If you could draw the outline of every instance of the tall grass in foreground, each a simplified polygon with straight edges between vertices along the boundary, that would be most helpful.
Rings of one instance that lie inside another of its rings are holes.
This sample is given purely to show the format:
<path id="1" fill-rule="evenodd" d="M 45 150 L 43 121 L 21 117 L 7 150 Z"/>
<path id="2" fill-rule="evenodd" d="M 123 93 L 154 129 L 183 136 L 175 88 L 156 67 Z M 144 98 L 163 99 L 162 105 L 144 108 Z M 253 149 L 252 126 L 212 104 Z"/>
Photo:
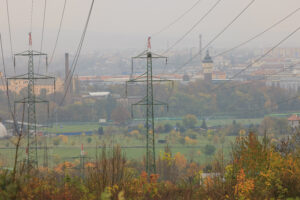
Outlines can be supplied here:
<path id="1" fill-rule="evenodd" d="M 0 199 L 26 199 L 85 200 L 107 200 L 111 199 L 118 200 L 164 200 L 233 199 L 284 199 L 300 197 L 300 169 L 299 146 L 296 137 L 292 140 L 288 140 L 271 144 L 266 137 L 261 142 L 254 133 L 250 133 L 247 137 L 237 137 L 233 145 L 230 161 L 225 163 L 223 153 L 219 152 L 213 162 L 202 165 L 188 160 L 180 153 L 173 155 L 168 146 L 159 156 L 157 162 L 157 174 L 147 174 L 143 171 L 144 167 L 144 161 L 127 160 L 125 155 L 121 151 L 120 147 L 116 146 L 109 151 L 104 146 L 100 154 L 96 156 L 94 162 L 62 162 L 52 169 L 43 168 L 26 170 L 26 166 L 21 163 L 17 166 L 15 172 L 4 170 L 0 171 Z"/>

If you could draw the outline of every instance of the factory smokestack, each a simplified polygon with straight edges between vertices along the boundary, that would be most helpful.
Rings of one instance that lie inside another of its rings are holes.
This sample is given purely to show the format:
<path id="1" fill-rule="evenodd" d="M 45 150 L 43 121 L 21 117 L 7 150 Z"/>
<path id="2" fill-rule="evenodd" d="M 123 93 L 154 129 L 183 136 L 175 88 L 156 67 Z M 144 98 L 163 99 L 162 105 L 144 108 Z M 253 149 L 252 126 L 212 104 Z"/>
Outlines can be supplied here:
<path id="1" fill-rule="evenodd" d="M 68 97 L 66 98 L 71 98 L 71 97 L 73 93 L 73 83 L 72 79 L 73 80 L 69 64 L 69 53 L 65 53 L 65 85 L 64 83 L 65 88 L 65 92 L 66 92 Z"/>
<path id="2" fill-rule="evenodd" d="M 65 81 L 67 84 L 69 73 L 69 54 L 67 53 L 65 53 Z"/>

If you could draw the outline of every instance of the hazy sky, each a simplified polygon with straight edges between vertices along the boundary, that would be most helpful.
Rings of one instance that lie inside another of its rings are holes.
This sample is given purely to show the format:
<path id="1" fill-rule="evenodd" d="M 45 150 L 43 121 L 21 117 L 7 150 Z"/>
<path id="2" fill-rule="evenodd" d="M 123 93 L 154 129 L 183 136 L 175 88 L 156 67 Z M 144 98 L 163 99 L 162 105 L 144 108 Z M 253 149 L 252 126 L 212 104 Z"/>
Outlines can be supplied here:
<path id="1" fill-rule="evenodd" d="M 86 37 L 83 53 L 87 53 L 96 50 L 107 49 L 144 48 L 147 36 L 158 31 L 179 16 L 193 5 L 198 0 L 95 0 L 95 5 Z M 231 28 L 222 35 L 213 45 L 215 47 L 230 47 L 245 40 L 269 26 L 293 11 L 300 6 L 300 0 L 256 0 L 256 2 L 233 24 Z M 181 43 L 176 48 L 197 46 L 198 42 L 198 35 L 202 32 L 204 45 L 212 38 L 244 8 L 251 0 L 223 0 L 211 14 Z M 86 19 L 91 0 L 67 0 L 66 12 L 58 45 L 58 53 L 67 51 L 73 52 L 77 45 Z M 10 13 L 13 43 L 14 52 L 20 51 L 27 47 L 27 33 L 29 32 L 31 0 L 8 0 L 10 8 Z M 153 49 L 163 49 L 172 44 L 188 30 L 197 20 L 201 18 L 204 14 L 217 0 L 203 0 L 192 11 L 181 20 L 169 29 L 157 36 L 152 38 Z M 47 0 L 47 11 L 45 29 L 45 40 L 44 49 L 48 54 L 52 50 L 57 32 L 64 0 Z M 299 26 L 300 11 L 277 28 L 272 30 L 267 34 L 249 45 L 251 47 L 272 46 Z M 39 49 L 41 35 L 44 0 L 34 0 L 33 17 L 33 41 L 35 49 Z M 0 30 L 3 36 L 5 49 L 7 52 L 9 47 L 8 40 L 8 30 L 6 10 L 6 0 L 0 0 Z M 300 32 L 283 45 L 285 46 L 300 46 Z"/>

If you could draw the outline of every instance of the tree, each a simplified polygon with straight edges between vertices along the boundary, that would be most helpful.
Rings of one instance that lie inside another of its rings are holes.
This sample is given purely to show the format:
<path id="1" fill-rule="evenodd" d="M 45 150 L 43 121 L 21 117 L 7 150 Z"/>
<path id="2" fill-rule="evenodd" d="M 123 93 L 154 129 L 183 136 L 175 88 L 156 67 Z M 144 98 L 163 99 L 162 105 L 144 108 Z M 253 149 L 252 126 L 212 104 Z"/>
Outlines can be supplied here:
<path id="1" fill-rule="evenodd" d="M 191 129 L 187 129 L 189 130 L 185 130 L 187 131 L 183 134 L 191 138 L 191 139 L 195 139 L 193 140 L 197 139 L 197 137 L 198 133 Z"/>
<path id="2" fill-rule="evenodd" d="M 190 128 L 194 128 L 197 123 L 197 121 L 198 121 L 196 116 L 194 115 L 189 114 L 185 116 L 182 120 L 184 127 L 190 129 Z"/>
<path id="3" fill-rule="evenodd" d="M 101 125 L 98 129 L 98 133 L 99 135 L 103 135 L 104 133 L 103 127 Z"/>
<path id="4" fill-rule="evenodd" d="M 179 152 L 177 153 L 176 153 L 174 157 L 175 159 L 175 164 L 176 166 L 180 171 L 186 168 L 187 164 L 187 160 L 184 155 Z"/>
<path id="5" fill-rule="evenodd" d="M 53 145 L 58 146 L 60 144 L 61 140 L 59 137 L 55 137 L 53 140 Z"/>
<path id="6" fill-rule="evenodd" d="M 120 105 L 116 107 L 113 111 L 111 115 L 112 119 L 112 120 L 121 125 L 124 125 L 130 118 L 130 114 L 128 110 L 122 106 L 120 106 Z"/>
<path id="7" fill-rule="evenodd" d="M 186 129 L 181 123 L 177 122 L 176 125 L 176 131 L 181 131 L 179 132 L 183 133 L 187 130 Z"/>
<path id="8" fill-rule="evenodd" d="M 290 129 L 287 119 L 283 119 L 274 117 L 265 117 L 263 121 L 261 123 L 259 127 L 259 130 L 260 134 L 264 134 L 266 131 L 266 134 L 277 134 L 275 135 L 289 134 L 291 130 Z"/>
<path id="9" fill-rule="evenodd" d="M 205 155 L 213 155 L 215 153 L 216 147 L 214 145 L 208 144 L 206 146 L 205 144 L 204 151 Z"/>
<path id="10" fill-rule="evenodd" d="M 165 133 L 169 133 L 173 128 L 173 126 L 171 124 L 167 123 L 164 125 L 164 131 Z"/>
<path id="11" fill-rule="evenodd" d="M 106 100 L 105 111 L 106 109 L 107 119 L 109 120 L 111 119 L 114 109 L 116 109 L 116 104 L 117 104 L 115 99 L 114 99 L 110 94 Z"/>
<path id="12" fill-rule="evenodd" d="M 224 130 L 225 131 L 223 131 L 225 135 L 230 136 L 238 136 L 241 129 L 243 129 L 245 128 L 241 125 L 243 124 L 236 123 L 235 119 L 231 125 L 227 125 Z"/>
<path id="13" fill-rule="evenodd" d="M 206 130 L 207 128 L 206 122 L 204 118 L 202 121 L 202 123 L 201 128 Z"/>
<path id="14" fill-rule="evenodd" d="M 88 137 L 87 140 L 88 143 L 91 143 L 92 142 L 92 138 L 90 137 Z"/>

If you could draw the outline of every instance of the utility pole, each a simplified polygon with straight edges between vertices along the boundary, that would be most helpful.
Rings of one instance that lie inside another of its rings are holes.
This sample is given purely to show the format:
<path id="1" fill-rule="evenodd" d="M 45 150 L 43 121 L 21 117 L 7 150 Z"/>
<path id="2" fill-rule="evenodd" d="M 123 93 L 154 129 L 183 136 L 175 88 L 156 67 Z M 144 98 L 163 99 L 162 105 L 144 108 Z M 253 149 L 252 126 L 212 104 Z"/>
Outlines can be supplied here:
<path id="1" fill-rule="evenodd" d="M 152 63 L 152 59 L 166 59 L 166 63 L 168 58 L 151 52 L 151 48 L 150 37 L 148 39 L 148 48 L 137 56 L 132 58 L 132 70 L 133 68 L 133 60 L 138 59 L 146 59 L 147 63 L 146 72 L 136 78 L 131 77 L 131 79 L 126 82 L 126 97 L 127 95 L 127 90 L 128 84 L 133 83 L 146 83 L 146 96 L 135 104 L 132 104 L 132 106 L 146 106 L 146 120 L 145 124 L 146 132 L 146 171 L 148 175 L 156 173 L 155 145 L 154 112 L 154 106 L 167 106 L 167 104 L 163 102 L 154 99 L 153 84 L 155 82 L 170 82 L 170 80 L 166 80 L 153 76 Z M 132 118 L 133 116 L 133 107 L 132 109 Z"/>
<path id="2" fill-rule="evenodd" d="M 27 156 L 26 161 L 28 172 L 32 168 L 38 168 L 38 153 L 36 123 L 37 122 L 36 115 L 36 104 L 43 103 L 47 104 L 48 108 L 48 117 L 49 115 L 49 101 L 38 98 L 35 94 L 35 81 L 41 79 L 45 81 L 51 79 L 49 80 L 53 80 L 54 90 L 55 92 L 55 78 L 48 76 L 35 73 L 34 68 L 34 56 L 46 56 L 46 69 L 48 64 L 47 59 L 47 54 L 40 52 L 32 50 L 32 40 L 31 33 L 29 33 L 29 50 L 19 53 L 14 55 L 14 67 L 16 66 L 15 61 L 17 56 L 28 57 L 28 71 L 26 74 L 20 75 L 13 77 L 7 79 L 7 86 L 9 81 L 13 81 L 11 80 L 18 81 L 25 80 L 27 84 L 27 97 L 20 100 L 14 101 L 14 107 L 16 110 L 16 104 L 25 104 L 27 108 L 27 118 L 28 122 L 27 127 L 27 145 L 26 150 Z M 30 140 L 33 136 L 33 142 Z"/>
<path id="3" fill-rule="evenodd" d="M 80 171 L 82 179 L 84 179 L 84 175 L 85 161 L 85 154 L 83 146 L 83 144 L 81 144 L 81 148 L 80 159 Z"/>

